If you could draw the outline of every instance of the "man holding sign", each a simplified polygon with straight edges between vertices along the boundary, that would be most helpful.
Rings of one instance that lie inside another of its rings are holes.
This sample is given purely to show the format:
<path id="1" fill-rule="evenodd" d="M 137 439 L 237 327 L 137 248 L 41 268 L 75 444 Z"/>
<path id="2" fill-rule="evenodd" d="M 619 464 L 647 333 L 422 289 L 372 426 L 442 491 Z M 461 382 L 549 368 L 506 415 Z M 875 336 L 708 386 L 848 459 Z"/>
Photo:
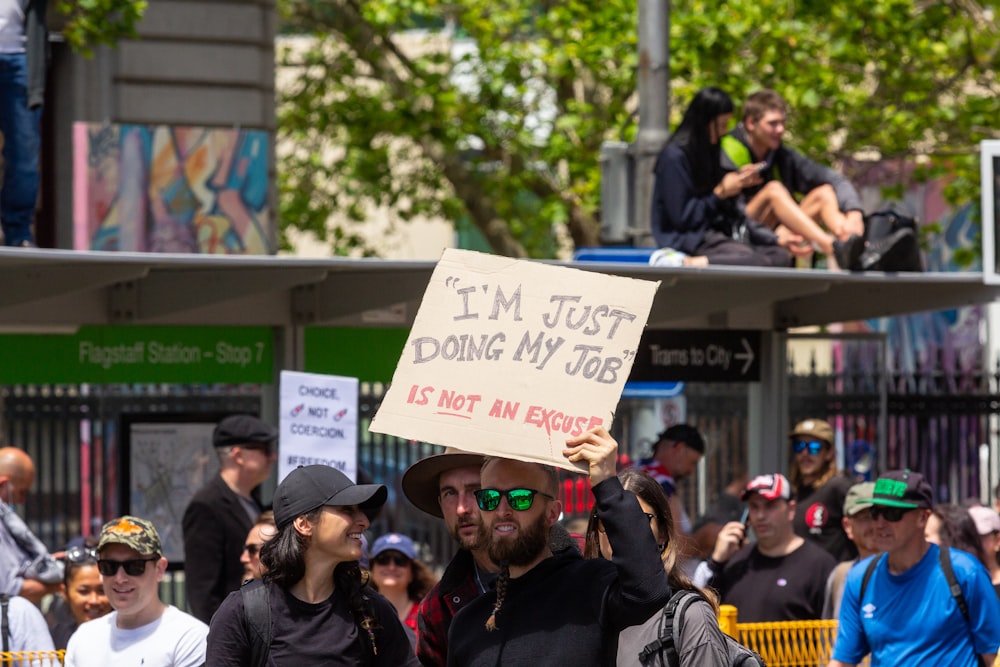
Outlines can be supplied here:
<path id="1" fill-rule="evenodd" d="M 502 566 L 496 587 L 465 606 L 455 617 L 449 635 L 448 665 L 467 667 L 503 664 L 541 664 L 604 665 L 613 662 L 618 633 L 625 627 L 642 623 L 666 603 L 671 594 L 655 541 L 636 497 L 623 489 L 616 475 L 617 443 L 602 425 L 567 440 L 562 453 L 568 462 L 587 464 L 596 502 L 595 506 L 614 552 L 614 560 L 585 560 L 571 549 L 554 554 L 548 544 L 549 528 L 556 523 L 563 508 L 558 496 L 558 474 L 555 468 L 542 464 L 498 457 L 487 459 L 476 496 L 489 542 L 489 557 Z"/>

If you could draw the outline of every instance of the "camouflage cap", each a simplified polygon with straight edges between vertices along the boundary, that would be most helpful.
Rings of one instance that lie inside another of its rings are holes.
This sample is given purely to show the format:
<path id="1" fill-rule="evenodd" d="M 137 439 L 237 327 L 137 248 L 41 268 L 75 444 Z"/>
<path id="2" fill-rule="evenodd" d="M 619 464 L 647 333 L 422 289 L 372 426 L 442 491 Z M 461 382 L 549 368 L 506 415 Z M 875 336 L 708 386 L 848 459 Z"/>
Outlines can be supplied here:
<path id="1" fill-rule="evenodd" d="M 130 548 L 144 556 L 162 555 L 162 548 L 159 535 L 152 523 L 147 520 L 127 515 L 104 524 L 99 539 L 97 549 L 99 553 L 105 546 L 113 544 L 120 544 Z"/>

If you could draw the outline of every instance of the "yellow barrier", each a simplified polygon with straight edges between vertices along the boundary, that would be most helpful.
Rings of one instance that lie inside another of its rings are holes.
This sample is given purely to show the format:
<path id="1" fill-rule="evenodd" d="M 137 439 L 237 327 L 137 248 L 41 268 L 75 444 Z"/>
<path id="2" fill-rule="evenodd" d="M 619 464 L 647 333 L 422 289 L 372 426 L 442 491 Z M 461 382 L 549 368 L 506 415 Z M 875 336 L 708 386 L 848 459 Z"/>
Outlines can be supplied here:
<path id="1" fill-rule="evenodd" d="M 55 651 L 36 651 L 14 652 L 0 652 L 0 667 L 60 667 L 63 663 L 65 653 L 64 649 Z"/>
<path id="2" fill-rule="evenodd" d="M 769 667 L 795 667 L 803 665 L 816 665 L 823 667 L 830 661 L 837 632 L 837 620 L 820 620 L 753 623 L 738 623 L 737 607 L 729 605 L 721 605 L 719 619 L 721 630 L 741 643 L 759 653 Z M 869 665 L 869 657 L 860 664 Z"/>

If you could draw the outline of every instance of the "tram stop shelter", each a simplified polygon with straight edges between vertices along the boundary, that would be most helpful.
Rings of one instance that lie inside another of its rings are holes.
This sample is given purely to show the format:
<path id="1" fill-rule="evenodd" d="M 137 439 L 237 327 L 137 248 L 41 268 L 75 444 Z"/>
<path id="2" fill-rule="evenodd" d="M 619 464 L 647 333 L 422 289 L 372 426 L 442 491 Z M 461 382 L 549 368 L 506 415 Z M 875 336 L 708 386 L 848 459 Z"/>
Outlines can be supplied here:
<path id="1" fill-rule="evenodd" d="M 396 261 L 373 259 L 308 259 L 266 256 L 222 256 L 85 252 L 33 249 L 0 249 L 0 341 L 7 335 L 30 335 L 30 350 L 0 344 L 0 383 L 11 384 L 10 373 L 19 367 L 22 375 L 37 370 L 38 378 L 20 377 L 13 382 L 52 382 L 45 376 L 45 346 L 88 327 L 140 328 L 147 327 L 240 327 L 256 332 L 248 348 L 267 346 L 270 354 L 243 359 L 235 349 L 231 365 L 266 362 L 261 383 L 276 385 L 279 371 L 306 369 L 305 332 L 316 327 L 410 327 L 436 262 L 430 261 Z M 781 469 L 781 453 L 761 443 L 783 441 L 788 414 L 784 375 L 786 366 L 784 334 L 794 328 L 945 309 L 990 302 L 1000 297 L 1000 285 L 987 284 L 980 273 L 881 274 L 739 267 L 665 268 L 632 263 L 550 262 L 608 274 L 661 281 L 646 328 L 652 332 L 754 331 L 754 345 L 734 352 L 756 358 L 760 375 L 749 395 L 752 402 L 748 459 L 751 469 Z"/>

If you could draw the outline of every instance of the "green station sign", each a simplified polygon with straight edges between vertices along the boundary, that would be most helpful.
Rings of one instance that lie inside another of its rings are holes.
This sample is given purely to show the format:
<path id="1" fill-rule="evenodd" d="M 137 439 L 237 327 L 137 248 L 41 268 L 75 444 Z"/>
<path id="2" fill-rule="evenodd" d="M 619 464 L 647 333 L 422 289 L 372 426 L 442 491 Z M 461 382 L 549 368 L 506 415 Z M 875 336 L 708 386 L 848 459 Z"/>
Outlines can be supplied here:
<path id="1" fill-rule="evenodd" d="M 307 327 L 304 332 L 304 370 L 309 372 L 354 377 L 364 381 L 390 382 L 409 334 L 408 328 Z"/>
<path id="2" fill-rule="evenodd" d="M 272 383 L 274 374 L 272 329 L 265 327 L 172 327 L 84 326 L 73 334 L 12 334 L 0 336 L 0 384 L 38 383 Z"/>

